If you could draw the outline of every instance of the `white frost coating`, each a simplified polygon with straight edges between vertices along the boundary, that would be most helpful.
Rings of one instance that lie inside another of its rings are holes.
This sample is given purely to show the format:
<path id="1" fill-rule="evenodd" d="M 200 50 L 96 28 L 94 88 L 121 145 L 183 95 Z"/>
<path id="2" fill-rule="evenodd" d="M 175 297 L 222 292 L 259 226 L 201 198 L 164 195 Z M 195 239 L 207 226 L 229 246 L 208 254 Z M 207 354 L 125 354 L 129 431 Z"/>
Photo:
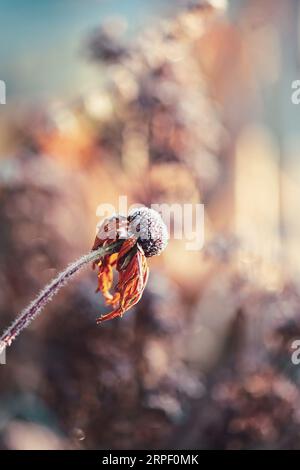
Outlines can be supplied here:
<path id="1" fill-rule="evenodd" d="M 146 207 L 140 207 L 129 212 L 129 230 L 138 240 L 143 249 L 145 254 L 147 257 L 160 255 L 167 245 L 169 236 L 167 228 L 160 214 L 156 210 Z"/>

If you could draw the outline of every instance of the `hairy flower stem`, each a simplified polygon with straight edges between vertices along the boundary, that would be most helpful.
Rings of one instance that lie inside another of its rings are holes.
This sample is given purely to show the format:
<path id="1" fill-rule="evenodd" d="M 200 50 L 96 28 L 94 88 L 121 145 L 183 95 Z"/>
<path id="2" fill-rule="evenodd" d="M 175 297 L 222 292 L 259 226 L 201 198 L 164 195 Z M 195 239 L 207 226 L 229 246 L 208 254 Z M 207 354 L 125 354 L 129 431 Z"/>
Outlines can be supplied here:
<path id="1" fill-rule="evenodd" d="M 6 331 L 5 331 L 0 339 L 0 353 L 8 346 L 10 346 L 15 339 L 23 329 L 24 329 L 34 320 L 47 304 L 69 280 L 74 275 L 82 268 L 91 262 L 95 261 L 107 254 L 114 252 L 120 241 L 119 241 L 106 247 L 101 247 L 83 256 L 69 266 L 48 284 L 32 302 L 21 313 Z"/>

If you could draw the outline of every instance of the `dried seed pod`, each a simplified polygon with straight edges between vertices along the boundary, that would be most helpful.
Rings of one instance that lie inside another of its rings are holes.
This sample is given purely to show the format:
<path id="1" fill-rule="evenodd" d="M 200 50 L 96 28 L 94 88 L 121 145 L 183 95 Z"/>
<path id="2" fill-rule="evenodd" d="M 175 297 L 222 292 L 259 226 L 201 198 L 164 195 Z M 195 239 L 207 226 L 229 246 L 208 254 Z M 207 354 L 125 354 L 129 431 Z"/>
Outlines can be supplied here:
<path id="1" fill-rule="evenodd" d="M 168 241 L 168 230 L 159 213 L 152 209 L 145 207 L 140 207 L 142 208 L 135 209 L 130 212 L 128 217 L 129 225 L 129 232 L 133 234 L 137 239 L 139 244 L 143 250 L 146 257 L 158 255 L 166 248 Z"/>

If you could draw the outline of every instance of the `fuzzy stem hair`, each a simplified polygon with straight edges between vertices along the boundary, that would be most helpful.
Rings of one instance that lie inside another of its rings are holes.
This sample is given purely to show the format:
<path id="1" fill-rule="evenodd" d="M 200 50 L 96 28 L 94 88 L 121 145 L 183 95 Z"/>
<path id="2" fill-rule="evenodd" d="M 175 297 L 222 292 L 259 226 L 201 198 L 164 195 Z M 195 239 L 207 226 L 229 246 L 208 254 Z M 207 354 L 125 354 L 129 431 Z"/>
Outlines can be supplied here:
<path id="1" fill-rule="evenodd" d="M 81 269 L 91 262 L 93 262 L 106 255 L 114 252 L 119 242 L 115 242 L 105 247 L 101 247 L 84 255 L 76 261 L 71 264 L 47 285 L 38 295 L 20 314 L 16 319 L 3 334 L 0 339 L 0 354 L 6 347 L 10 346 L 15 339 L 41 312 L 45 307 L 59 291 L 62 287 L 66 285 L 71 278 Z"/>

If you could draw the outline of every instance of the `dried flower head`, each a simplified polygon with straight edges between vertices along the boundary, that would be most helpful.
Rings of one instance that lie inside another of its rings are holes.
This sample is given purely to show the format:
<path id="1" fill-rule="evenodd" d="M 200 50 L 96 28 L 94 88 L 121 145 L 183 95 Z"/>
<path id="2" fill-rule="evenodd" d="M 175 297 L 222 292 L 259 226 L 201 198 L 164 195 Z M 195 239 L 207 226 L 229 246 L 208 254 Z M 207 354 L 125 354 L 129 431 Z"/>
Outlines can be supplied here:
<path id="1" fill-rule="evenodd" d="M 119 241 L 113 253 L 108 254 L 94 263 L 94 268 L 98 267 L 98 286 L 97 291 L 102 293 L 107 305 L 113 306 L 113 311 L 97 319 L 97 324 L 122 315 L 140 300 L 148 279 L 149 271 L 146 258 L 160 254 L 166 247 L 168 240 L 168 231 L 159 213 L 152 209 L 144 207 L 130 211 L 128 217 L 120 216 L 114 216 L 105 220 L 100 227 L 94 243 L 93 251 Z M 114 267 L 120 275 L 113 294 L 111 290 L 113 285 L 113 271 Z"/>
<path id="2" fill-rule="evenodd" d="M 157 211 L 145 207 L 135 209 L 129 213 L 128 219 L 130 232 L 137 237 L 138 242 L 142 248 L 146 257 L 158 255 L 166 248 L 168 241 L 168 232 L 165 224 L 164 224 L 160 215 Z"/>

